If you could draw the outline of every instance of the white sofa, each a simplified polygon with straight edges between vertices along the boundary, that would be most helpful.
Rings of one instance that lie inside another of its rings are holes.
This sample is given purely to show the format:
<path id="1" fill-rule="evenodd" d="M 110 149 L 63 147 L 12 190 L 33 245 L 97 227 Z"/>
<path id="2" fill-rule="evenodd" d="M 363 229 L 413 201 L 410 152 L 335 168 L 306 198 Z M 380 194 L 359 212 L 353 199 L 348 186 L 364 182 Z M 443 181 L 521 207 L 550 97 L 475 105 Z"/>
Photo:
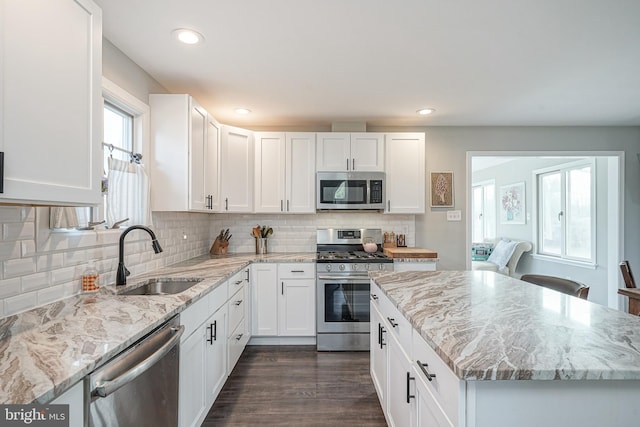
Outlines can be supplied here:
<path id="1" fill-rule="evenodd" d="M 510 257 L 505 266 L 501 268 L 501 266 L 491 261 L 491 255 L 487 261 L 472 261 L 472 270 L 494 271 L 504 275 L 513 276 L 515 273 L 516 267 L 523 253 L 530 251 L 532 248 L 532 243 L 525 241 L 518 241 Z M 510 240 L 504 239 L 506 241 Z"/>

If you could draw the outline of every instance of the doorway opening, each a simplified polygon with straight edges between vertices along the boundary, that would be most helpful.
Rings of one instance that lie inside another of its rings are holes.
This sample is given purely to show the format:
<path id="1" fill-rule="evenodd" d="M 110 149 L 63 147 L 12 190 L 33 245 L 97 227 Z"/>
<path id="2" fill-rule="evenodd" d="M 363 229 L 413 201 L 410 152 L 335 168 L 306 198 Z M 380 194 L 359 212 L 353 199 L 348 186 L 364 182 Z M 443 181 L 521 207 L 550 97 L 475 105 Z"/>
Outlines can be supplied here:
<path id="1" fill-rule="evenodd" d="M 467 267 L 471 268 L 472 247 L 477 247 L 479 242 L 489 242 L 501 238 L 530 241 L 534 248 L 522 257 L 518 264 L 516 278 L 525 273 L 546 274 L 580 281 L 592 287 L 588 300 L 617 309 L 623 304 L 617 293 L 619 282 L 618 264 L 623 257 L 623 236 L 624 152 L 467 152 L 467 205 L 470 213 L 467 217 Z"/>

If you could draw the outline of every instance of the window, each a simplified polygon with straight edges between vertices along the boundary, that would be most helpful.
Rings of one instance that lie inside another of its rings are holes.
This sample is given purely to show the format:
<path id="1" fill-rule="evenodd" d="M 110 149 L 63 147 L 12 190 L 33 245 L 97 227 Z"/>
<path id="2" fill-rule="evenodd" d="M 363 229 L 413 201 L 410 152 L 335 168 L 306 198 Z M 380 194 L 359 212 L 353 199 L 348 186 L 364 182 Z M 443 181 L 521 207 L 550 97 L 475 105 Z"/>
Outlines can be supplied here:
<path id="1" fill-rule="evenodd" d="M 495 182 L 492 180 L 474 184 L 472 185 L 472 241 L 478 243 L 491 239 L 495 239 L 496 235 L 496 210 L 495 187 Z"/>
<path id="2" fill-rule="evenodd" d="M 560 166 L 535 172 L 537 187 L 537 224 L 538 254 L 565 259 L 595 263 L 595 163 L 590 160 Z"/>

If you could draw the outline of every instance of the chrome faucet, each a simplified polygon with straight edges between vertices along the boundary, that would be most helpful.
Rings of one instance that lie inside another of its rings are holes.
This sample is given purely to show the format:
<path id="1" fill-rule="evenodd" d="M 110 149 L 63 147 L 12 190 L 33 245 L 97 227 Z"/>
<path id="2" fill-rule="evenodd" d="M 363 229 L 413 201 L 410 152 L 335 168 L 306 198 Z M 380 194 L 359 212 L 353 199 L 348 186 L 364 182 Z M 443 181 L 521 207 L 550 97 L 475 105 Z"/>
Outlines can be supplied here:
<path id="1" fill-rule="evenodd" d="M 126 276 L 130 275 L 129 270 L 125 267 L 124 262 L 124 241 L 127 234 L 131 231 L 137 229 L 144 230 L 151 236 L 152 240 L 152 244 L 153 250 L 157 254 L 163 251 L 153 231 L 149 228 L 145 226 L 139 225 L 133 225 L 124 230 L 120 237 L 119 242 L 119 261 L 117 270 L 116 281 L 116 286 L 126 285 Z"/>

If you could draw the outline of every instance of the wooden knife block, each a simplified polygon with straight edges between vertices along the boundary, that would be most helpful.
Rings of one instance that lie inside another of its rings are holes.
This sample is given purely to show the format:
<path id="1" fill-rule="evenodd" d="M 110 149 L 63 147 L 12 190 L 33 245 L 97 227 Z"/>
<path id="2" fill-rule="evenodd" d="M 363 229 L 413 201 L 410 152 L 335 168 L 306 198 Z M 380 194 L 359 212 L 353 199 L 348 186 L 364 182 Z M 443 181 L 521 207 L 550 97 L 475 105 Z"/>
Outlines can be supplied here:
<path id="1" fill-rule="evenodd" d="M 210 249 L 210 254 L 219 255 L 226 255 L 228 252 L 229 241 L 221 241 L 218 236 L 214 242 L 211 248 Z"/>

